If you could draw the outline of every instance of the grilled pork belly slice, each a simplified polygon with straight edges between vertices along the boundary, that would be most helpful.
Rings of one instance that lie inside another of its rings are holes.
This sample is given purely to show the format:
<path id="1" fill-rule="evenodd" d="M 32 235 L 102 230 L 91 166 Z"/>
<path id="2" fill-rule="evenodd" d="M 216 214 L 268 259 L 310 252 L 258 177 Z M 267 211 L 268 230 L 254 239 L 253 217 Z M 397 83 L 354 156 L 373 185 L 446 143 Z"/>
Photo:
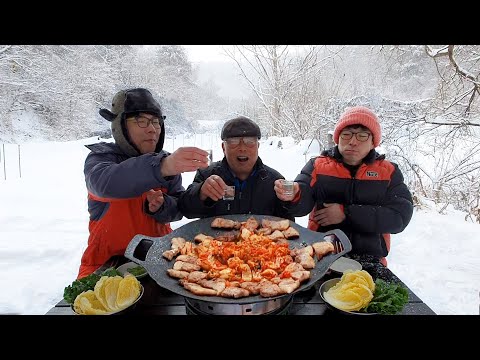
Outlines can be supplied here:
<path id="1" fill-rule="evenodd" d="M 274 241 L 279 241 L 277 240 L 285 239 L 285 237 L 282 231 L 278 230 L 276 230 L 271 234 L 266 236 L 270 239 Z"/>
<path id="2" fill-rule="evenodd" d="M 187 242 L 184 238 L 179 237 L 175 237 L 171 239 L 171 249 L 164 252 L 163 252 L 162 256 L 166 258 L 170 261 L 177 255 L 179 254 L 184 247 Z"/>
<path id="3" fill-rule="evenodd" d="M 263 297 L 268 297 L 277 296 L 283 294 L 283 293 L 279 286 L 269 281 L 264 281 L 260 283 L 260 295 Z"/>
<path id="4" fill-rule="evenodd" d="M 226 286 L 226 283 L 224 279 L 219 279 L 211 280 L 203 279 L 196 282 L 200 285 L 206 288 L 212 289 L 216 291 L 218 296 L 225 288 Z"/>
<path id="5" fill-rule="evenodd" d="M 284 271 L 287 272 L 291 273 L 297 271 L 302 271 L 306 270 L 300 264 L 296 262 L 292 262 L 285 267 Z"/>
<path id="6" fill-rule="evenodd" d="M 312 246 L 310 245 L 308 245 L 308 246 L 300 248 L 296 248 L 292 249 L 290 253 L 292 257 L 295 257 L 303 253 L 305 253 L 312 257 L 313 257 L 314 253 L 314 250 Z"/>
<path id="7" fill-rule="evenodd" d="M 206 273 L 202 271 L 193 271 L 189 273 L 187 277 L 186 276 L 187 281 L 192 282 L 198 283 L 200 280 L 208 278 L 207 277 L 207 273 Z"/>
<path id="8" fill-rule="evenodd" d="M 285 293 L 289 294 L 291 293 L 300 287 L 300 281 L 292 279 L 284 279 L 278 283 L 279 288 Z"/>
<path id="9" fill-rule="evenodd" d="M 245 228 L 243 228 L 242 230 L 241 228 L 240 234 L 240 238 L 245 240 L 249 239 L 249 238 L 252 234 L 253 233 L 249 230 Z"/>
<path id="10" fill-rule="evenodd" d="M 292 279 L 297 280 L 300 282 L 302 282 L 309 279 L 310 277 L 310 271 L 304 270 L 302 271 L 297 271 L 293 272 L 290 274 Z"/>
<path id="11" fill-rule="evenodd" d="M 278 285 L 282 280 L 279 276 L 277 276 L 271 279 L 269 280 L 273 283 Z"/>
<path id="12" fill-rule="evenodd" d="M 252 232 L 252 233 L 258 228 L 260 224 L 259 223 L 254 217 L 250 217 L 246 222 L 242 224 L 242 227 L 246 228 Z"/>
<path id="13" fill-rule="evenodd" d="M 185 281 L 181 283 L 184 287 L 184 288 L 193 293 L 196 295 L 203 296 L 215 296 L 217 295 L 217 291 L 203 287 L 200 285 L 195 283 L 187 282 L 189 281 Z"/>
<path id="14" fill-rule="evenodd" d="M 313 248 L 318 260 L 319 260 L 324 256 L 329 253 L 331 253 L 335 252 L 334 246 L 331 242 L 327 241 L 323 241 L 321 242 L 317 242 L 313 244 L 312 245 Z"/>
<path id="15" fill-rule="evenodd" d="M 307 253 L 306 252 L 300 254 L 295 257 L 295 262 L 300 263 L 304 269 L 311 269 L 315 268 L 315 262 L 314 258 Z"/>
<path id="16" fill-rule="evenodd" d="M 250 295 L 249 291 L 240 287 L 226 287 L 220 294 L 220 296 L 230 298 L 237 298 L 246 297 Z"/>
<path id="17" fill-rule="evenodd" d="M 168 275 L 174 278 L 182 279 L 187 277 L 190 273 L 186 271 L 171 269 L 167 269 L 167 271 Z"/>
<path id="18" fill-rule="evenodd" d="M 216 237 L 214 239 L 218 241 L 225 242 L 236 242 L 238 239 L 238 233 L 226 233 L 228 234 L 223 234 Z"/>
<path id="19" fill-rule="evenodd" d="M 239 229 L 241 225 L 241 223 L 233 220 L 221 218 L 216 218 L 212 221 L 211 226 L 212 228 L 231 229 Z"/>
<path id="20" fill-rule="evenodd" d="M 172 250 L 168 250 L 164 252 L 162 254 L 163 258 L 164 257 L 170 261 L 179 253 Z"/>
<path id="21" fill-rule="evenodd" d="M 197 271 L 201 269 L 200 265 L 196 264 L 192 264 L 187 262 L 181 261 L 176 261 L 173 266 L 173 269 L 176 270 L 186 271 L 188 272 Z"/>
<path id="22" fill-rule="evenodd" d="M 199 233 L 201 234 L 197 234 L 194 238 L 194 241 L 198 243 L 204 243 L 206 241 L 210 241 L 214 239 L 213 237 L 205 235 L 206 234 Z"/>
<path id="23" fill-rule="evenodd" d="M 289 228 L 283 231 L 283 233 L 284 237 L 288 239 L 292 239 L 299 238 L 300 235 L 298 231 L 292 227 L 290 226 Z"/>
<path id="24" fill-rule="evenodd" d="M 245 282 L 240 283 L 240 287 L 247 290 L 251 295 L 258 295 L 260 291 L 260 286 L 258 282 L 245 281 Z"/>
<path id="25" fill-rule="evenodd" d="M 198 257 L 193 255 L 179 255 L 176 259 L 176 261 L 183 261 L 188 263 L 200 265 L 200 261 Z"/>
<path id="26" fill-rule="evenodd" d="M 262 228 L 256 230 L 255 233 L 257 234 L 270 235 L 272 233 L 272 229 L 270 228 L 266 228 L 262 227 Z"/>
<path id="27" fill-rule="evenodd" d="M 174 250 L 180 250 L 184 247 L 187 242 L 184 238 L 180 237 L 175 237 L 171 239 L 171 249 Z"/>
<path id="28" fill-rule="evenodd" d="M 287 219 L 282 220 L 278 221 L 263 219 L 262 222 L 262 226 L 266 228 L 270 228 L 274 231 L 277 230 L 284 231 L 282 230 L 287 230 L 290 226 L 290 221 Z"/>

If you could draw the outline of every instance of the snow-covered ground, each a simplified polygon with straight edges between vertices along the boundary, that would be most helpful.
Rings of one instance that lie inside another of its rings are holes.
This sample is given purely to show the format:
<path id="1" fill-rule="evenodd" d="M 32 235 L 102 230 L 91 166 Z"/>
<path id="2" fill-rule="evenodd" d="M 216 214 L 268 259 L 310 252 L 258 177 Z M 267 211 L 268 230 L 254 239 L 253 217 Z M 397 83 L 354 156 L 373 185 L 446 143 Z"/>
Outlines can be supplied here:
<path id="1" fill-rule="evenodd" d="M 0 146 L 0 261 L 2 272 L 0 283 L 0 314 L 44 314 L 63 298 L 63 289 L 76 278 L 81 256 L 88 237 L 87 195 L 83 173 L 83 163 L 88 150 L 82 145 L 97 142 L 97 137 L 73 142 L 47 142 Z M 444 216 L 436 212 L 433 204 L 426 202 L 424 208 L 415 211 L 412 221 L 404 232 L 392 236 L 392 249 L 388 259 L 390 268 L 428 305 L 438 314 L 479 314 L 480 266 L 480 224 L 464 221 L 465 214 L 448 208 Z M 259 153 L 264 163 L 278 170 L 288 179 L 294 179 L 307 160 L 318 152 L 313 142 L 309 153 L 304 154 L 308 141 L 296 146 L 290 138 L 261 140 Z M 214 161 L 223 158 L 219 134 L 209 134 L 205 136 L 195 135 L 166 140 L 165 149 L 172 151 L 177 147 L 193 145 L 212 150 Z M 194 172 L 182 175 L 185 188 L 193 181 Z M 170 225 L 176 229 L 190 220 L 183 219 Z M 307 217 L 296 218 L 299 225 L 307 226 Z M 278 148 L 278 140 L 282 140 L 282 148 Z"/>

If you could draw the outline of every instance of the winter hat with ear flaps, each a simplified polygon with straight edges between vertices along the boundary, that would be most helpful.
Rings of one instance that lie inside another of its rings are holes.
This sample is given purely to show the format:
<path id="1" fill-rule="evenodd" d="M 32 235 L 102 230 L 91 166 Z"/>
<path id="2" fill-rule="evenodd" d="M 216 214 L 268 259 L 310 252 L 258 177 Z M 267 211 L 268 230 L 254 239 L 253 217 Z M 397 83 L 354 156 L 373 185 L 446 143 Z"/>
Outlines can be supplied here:
<path id="1" fill-rule="evenodd" d="M 347 109 L 341 116 L 336 126 L 334 133 L 334 141 L 337 145 L 339 142 L 339 137 L 342 130 L 346 127 L 353 125 L 359 124 L 367 128 L 372 132 L 373 138 L 374 147 L 376 147 L 380 144 L 381 138 L 381 130 L 378 118 L 371 110 L 363 106 L 356 106 Z"/>
<path id="2" fill-rule="evenodd" d="M 133 88 L 135 89 L 123 90 L 116 93 L 112 101 L 112 111 L 105 109 L 100 109 L 99 113 L 102 117 L 111 122 L 112 134 L 118 146 L 129 156 L 136 156 L 141 155 L 135 145 L 130 141 L 124 120 L 130 115 L 134 115 L 142 112 L 151 114 L 157 116 L 161 119 L 163 118 L 161 108 L 159 104 L 154 98 L 149 90 L 142 88 Z M 163 148 L 165 136 L 165 128 L 163 122 L 161 124 L 161 132 L 159 140 L 156 147 L 155 152 L 160 152 Z"/>

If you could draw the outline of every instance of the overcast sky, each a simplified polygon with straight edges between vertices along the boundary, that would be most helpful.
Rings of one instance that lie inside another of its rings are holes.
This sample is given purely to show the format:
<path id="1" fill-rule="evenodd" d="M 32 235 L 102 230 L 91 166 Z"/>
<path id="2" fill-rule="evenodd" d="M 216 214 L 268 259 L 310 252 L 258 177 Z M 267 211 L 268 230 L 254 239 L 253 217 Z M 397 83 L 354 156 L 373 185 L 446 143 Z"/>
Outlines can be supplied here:
<path id="1" fill-rule="evenodd" d="M 183 45 L 187 50 L 189 58 L 192 62 L 207 62 L 227 61 L 231 61 L 227 56 L 221 53 L 222 49 L 222 45 Z"/>
<path id="2" fill-rule="evenodd" d="M 218 95 L 225 98 L 240 99 L 248 97 L 250 91 L 244 80 L 239 74 L 240 72 L 235 63 L 229 57 L 222 53 L 222 45 L 181 45 L 186 48 L 189 59 L 198 70 L 198 80 L 202 83 L 213 81 L 219 87 Z"/>

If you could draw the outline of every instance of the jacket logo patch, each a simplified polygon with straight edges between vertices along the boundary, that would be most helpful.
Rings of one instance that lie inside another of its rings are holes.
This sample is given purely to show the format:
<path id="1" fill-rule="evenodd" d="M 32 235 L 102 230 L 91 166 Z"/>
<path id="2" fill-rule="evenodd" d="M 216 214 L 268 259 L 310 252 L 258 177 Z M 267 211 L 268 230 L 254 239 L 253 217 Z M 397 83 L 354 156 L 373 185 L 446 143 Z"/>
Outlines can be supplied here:
<path id="1" fill-rule="evenodd" d="M 378 177 L 378 173 L 374 171 L 367 171 L 366 174 L 367 177 Z"/>

